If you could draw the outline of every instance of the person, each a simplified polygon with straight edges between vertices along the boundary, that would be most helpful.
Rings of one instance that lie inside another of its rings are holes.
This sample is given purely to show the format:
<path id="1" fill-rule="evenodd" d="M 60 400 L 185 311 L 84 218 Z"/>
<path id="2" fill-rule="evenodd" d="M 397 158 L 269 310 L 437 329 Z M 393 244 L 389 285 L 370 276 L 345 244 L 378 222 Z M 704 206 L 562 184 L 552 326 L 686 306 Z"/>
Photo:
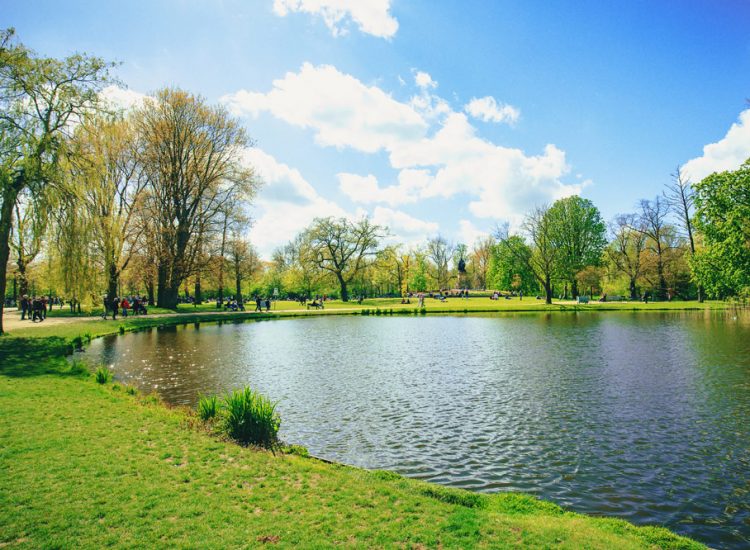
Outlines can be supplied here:
<path id="1" fill-rule="evenodd" d="M 116 316 L 118 312 L 120 305 L 120 301 L 119 297 L 115 296 L 111 304 L 112 308 L 113 320 L 116 320 Z"/>
<path id="2" fill-rule="evenodd" d="M 271 307 L 271 300 L 269 296 L 265 301 L 266 311 L 267 312 L 269 312 Z"/>
<path id="3" fill-rule="evenodd" d="M 128 309 L 130 308 L 130 304 L 127 298 L 128 297 L 124 297 L 120 305 L 122 310 L 122 316 L 127 318 L 128 314 Z"/>
<path id="4" fill-rule="evenodd" d="M 31 317 L 31 313 L 29 307 L 29 300 L 27 295 L 23 295 L 21 301 L 21 314 L 22 312 L 21 320 L 25 320 L 28 313 L 29 318 Z"/>
<path id="5" fill-rule="evenodd" d="M 255 312 L 262 312 L 261 299 L 259 295 L 256 295 L 255 298 L 256 305 Z"/>

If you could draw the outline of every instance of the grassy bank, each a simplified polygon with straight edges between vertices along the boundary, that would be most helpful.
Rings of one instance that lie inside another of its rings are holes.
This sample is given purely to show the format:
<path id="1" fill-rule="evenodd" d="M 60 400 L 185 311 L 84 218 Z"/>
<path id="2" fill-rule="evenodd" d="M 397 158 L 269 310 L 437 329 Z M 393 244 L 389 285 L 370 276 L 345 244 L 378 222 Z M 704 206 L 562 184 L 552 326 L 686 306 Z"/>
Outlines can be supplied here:
<path id="1" fill-rule="evenodd" d="M 184 410 L 167 408 L 150 396 L 133 395 L 117 384 L 96 385 L 92 377 L 71 368 L 64 356 L 83 323 L 93 336 L 152 325 L 192 320 L 187 316 L 72 323 L 38 330 L 58 329 L 57 337 L 35 332 L 33 338 L 7 336 L 0 339 L 0 545 L 39 547 L 162 546 L 257 546 L 268 542 L 281 546 L 324 547 L 338 545 L 369 547 L 449 547 L 670 548 L 703 548 L 699 544 L 657 527 L 638 528 L 619 520 L 594 518 L 567 512 L 554 505 L 520 494 L 480 495 L 409 480 L 387 472 L 373 472 L 328 464 L 312 459 L 240 447 L 206 432 L 196 418 Z"/>

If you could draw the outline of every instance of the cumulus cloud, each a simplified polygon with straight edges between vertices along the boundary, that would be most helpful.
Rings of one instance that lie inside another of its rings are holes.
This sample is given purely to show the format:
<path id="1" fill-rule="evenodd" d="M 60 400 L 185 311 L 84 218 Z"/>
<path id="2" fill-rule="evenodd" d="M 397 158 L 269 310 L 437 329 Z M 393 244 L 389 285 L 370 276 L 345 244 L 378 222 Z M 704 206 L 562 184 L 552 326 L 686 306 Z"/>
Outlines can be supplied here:
<path id="1" fill-rule="evenodd" d="M 373 211 L 372 219 L 374 223 L 388 227 L 392 235 L 397 236 L 396 241 L 401 242 L 405 241 L 416 242 L 425 240 L 438 231 L 439 225 L 435 222 L 424 221 L 414 217 L 402 211 L 378 206 Z"/>
<path id="2" fill-rule="evenodd" d="M 505 123 L 513 125 L 517 122 L 520 116 L 520 110 L 508 104 L 498 103 L 492 96 L 488 96 L 481 98 L 474 98 L 463 108 L 467 113 L 474 118 L 487 122 Z"/>
<path id="3" fill-rule="evenodd" d="M 476 227 L 470 220 L 462 219 L 459 223 L 459 229 L 458 238 L 459 242 L 463 243 L 471 247 L 480 239 L 486 238 L 489 234 L 487 231 L 483 231 Z"/>
<path id="4" fill-rule="evenodd" d="M 687 162 L 683 167 L 684 174 L 689 177 L 692 182 L 699 182 L 711 173 L 736 169 L 750 158 L 750 108 L 740 114 L 738 122 L 732 124 L 725 137 L 717 142 L 706 145 L 703 149 L 703 155 Z"/>
<path id="5" fill-rule="evenodd" d="M 262 256 L 268 258 L 274 249 L 291 240 L 317 217 L 354 217 L 334 202 L 321 197 L 310 183 L 306 181 L 299 171 L 277 160 L 267 153 L 256 148 L 243 151 L 243 161 L 254 168 L 263 183 L 253 207 L 253 223 L 250 233 L 250 238 Z"/>
<path id="6" fill-rule="evenodd" d="M 148 95 L 135 91 L 119 87 L 114 85 L 111 85 L 104 88 L 101 92 L 101 97 L 112 107 L 116 109 L 125 109 L 125 110 L 140 106 Z"/>
<path id="7" fill-rule="evenodd" d="M 429 92 L 430 86 L 421 87 L 419 95 L 405 102 L 400 101 L 376 86 L 369 86 L 331 66 L 315 66 L 305 63 L 298 73 L 289 73 L 274 82 L 271 90 L 265 93 L 242 91 L 225 97 L 224 101 L 235 114 L 251 116 L 267 113 L 292 125 L 312 130 L 318 145 L 348 148 L 367 153 L 386 152 L 390 166 L 397 172 L 396 181 L 382 185 L 373 174 L 338 173 L 339 189 L 358 204 L 382 204 L 392 207 L 431 198 L 451 198 L 459 195 L 467 198 L 469 211 L 476 217 L 510 221 L 516 225 L 533 206 L 581 192 L 587 182 L 566 180 L 570 170 L 564 151 L 550 143 L 538 154 L 529 154 L 520 149 L 501 145 L 480 137 L 465 112 L 454 112 L 447 101 Z M 395 210 L 379 207 L 382 216 Z"/>
<path id="8" fill-rule="evenodd" d="M 306 62 L 298 73 L 288 73 L 281 79 L 273 81 L 273 89 L 265 94 L 243 90 L 221 98 L 235 115 L 257 116 L 264 111 L 297 127 L 314 129 L 316 142 L 323 146 L 348 147 L 368 153 L 397 147 L 400 143 L 420 138 L 426 134 L 429 124 L 410 106 L 396 100 L 376 86 L 367 86 L 354 77 L 342 73 L 330 65 L 314 66 Z"/>
<path id="9" fill-rule="evenodd" d="M 414 76 L 416 85 L 420 88 L 426 89 L 429 88 L 436 88 L 438 84 L 432 78 L 428 73 L 421 71 L 416 71 Z"/>
<path id="10" fill-rule="evenodd" d="M 364 176 L 348 173 L 339 173 L 337 176 L 339 180 L 339 187 L 342 192 L 355 202 L 365 204 L 382 202 L 392 206 L 416 202 L 433 179 L 428 170 L 412 169 L 406 169 L 399 172 L 398 177 L 398 184 L 385 187 L 380 187 L 376 177 L 371 174 Z"/>
<path id="11" fill-rule="evenodd" d="M 390 13 L 390 0 L 274 0 L 273 11 L 282 18 L 292 12 L 301 12 L 321 16 L 334 36 L 340 36 L 348 33 L 347 24 L 350 20 L 355 23 L 361 32 L 386 39 L 392 38 L 398 30 L 398 22 Z"/>

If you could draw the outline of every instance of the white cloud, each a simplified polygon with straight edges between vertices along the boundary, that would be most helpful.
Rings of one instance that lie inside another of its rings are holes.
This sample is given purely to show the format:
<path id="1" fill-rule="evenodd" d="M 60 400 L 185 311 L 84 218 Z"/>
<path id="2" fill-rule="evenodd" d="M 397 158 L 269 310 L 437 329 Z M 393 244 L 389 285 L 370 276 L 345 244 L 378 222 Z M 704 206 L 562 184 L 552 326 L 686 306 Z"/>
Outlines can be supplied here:
<path id="1" fill-rule="evenodd" d="M 126 89 L 113 85 L 105 87 L 101 92 L 101 95 L 110 106 L 116 109 L 130 109 L 134 107 L 139 107 L 147 96 L 148 95 L 128 89 Z"/>
<path id="2" fill-rule="evenodd" d="M 708 144 L 703 149 L 703 155 L 687 162 L 683 167 L 684 174 L 689 177 L 692 182 L 697 183 L 712 173 L 736 169 L 750 158 L 750 108 L 739 114 L 739 121 L 731 126 L 724 138 L 715 143 Z"/>
<path id="3" fill-rule="evenodd" d="M 323 146 L 348 147 L 370 153 L 385 149 L 396 148 L 400 143 L 420 138 L 426 134 L 429 124 L 410 106 L 396 100 L 376 86 L 367 86 L 352 76 L 344 74 L 330 65 L 314 66 L 306 62 L 298 73 L 287 73 L 284 78 L 273 81 L 273 89 L 265 94 L 243 90 L 221 98 L 234 114 L 256 116 L 263 112 L 268 112 L 278 118 L 298 127 L 314 129 L 316 142 Z"/>
<path id="4" fill-rule="evenodd" d="M 462 219 L 459 223 L 459 229 L 458 240 L 471 248 L 478 240 L 487 237 L 489 233 L 481 230 L 474 225 L 470 220 Z"/>
<path id="5" fill-rule="evenodd" d="M 579 193 L 588 182 L 573 178 L 574 184 L 565 180 L 570 170 L 564 151 L 551 144 L 535 155 L 481 138 L 465 113 L 453 111 L 447 101 L 422 88 L 419 95 L 407 103 L 399 101 L 376 86 L 367 86 L 357 79 L 330 66 L 313 66 L 306 62 L 298 73 L 289 73 L 275 83 L 268 93 L 241 91 L 223 99 L 234 113 L 255 116 L 266 112 L 297 127 L 312 129 L 319 145 L 353 149 L 368 153 L 387 152 L 390 165 L 398 174 L 396 182 L 381 186 L 374 174 L 361 175 L 345 172 L 338 173 L 339 189 L 359 204 L 382 204 L 392 207 L 430 198 L 450 198 L 461 195 L 466 198 L 470 212 L 476 217 L 510 221 L 515 225 L 534 206 Z M 400 211 L 379 207 L 380 216 Z"/>
<path id="6" fill-rule="evenodd" d="M 273 10 L 278 15 L 283 17 L 292 12 L 302 12 L 322 16 L 326 24 L 334 36 L 344 35 L 348 32 L 345 25 L 348 19 L 353 21 L 362 32 L 371 35 L 384 38 L 392 38 L 398 30 L 398 22 L 390 13 L 390 0 L 274 0 Z"/>
<path id="7" fill-rule="evenodd" d="M 416 85 L 420 88 L 426 89 L 429 88 L 437 88 L 438 83 L 432 79 L 431 75 L 425 72 L 421 71 L 416 71 L 414 76 Z"/>
<path id="8" fill-rule="evenodd" d="M 487 122 L 492 122 L 514 124 L 517 122 L 520 116 L 520 110 L 508 104 L 498 103 L 492 96 L 488 96 L 481 98 L 473 98 L 463 109 L 474 118 Z"/>
<path id="9" fill-rule="evenodd" d="M 354 218 L 334 202 L 321 197 L 310 183 L 305 180 L 298 170 L 276 160 L 273 156 L 256 148 L 243 151 L 243 161 L 254 168 L 262 180 L 263 184 L 253 205 L 253 223 L 250 233 L 250 239 L 257 248 L 262 257 L 269 258 L 273 250 L 291 240 L 317 217 L 325 217 L 330 216 Z"/>
<path id="10" fill-rule="evenodd" d="M 373 222 L 379 225 L 387 226 L 391 233 L 398 236 L 397 241 L 403 242 L 403 240 L 419 241 L 425 240 L 431 235 L 437 232 L 439 228 L 438 223 L 421 220 L 410 215 L 402 211 L 379 206 L 374 209 L 372 217 Z"/>
<path id="11" fill-rule="evenodd" d="M 381 202 L 392 206 L 416 202 L 424 191 L 431 183 L 433 179 L 428 170 L 412 169 L 405 169 L 399 172 L 397 185 L 393 185 L 383 188 L 379 186 L 377 179 L 374 175 L 363 176 L 349 173 L 341 173 L 337 174 L 340 190 L 355 202 L 367 204 Z"/>

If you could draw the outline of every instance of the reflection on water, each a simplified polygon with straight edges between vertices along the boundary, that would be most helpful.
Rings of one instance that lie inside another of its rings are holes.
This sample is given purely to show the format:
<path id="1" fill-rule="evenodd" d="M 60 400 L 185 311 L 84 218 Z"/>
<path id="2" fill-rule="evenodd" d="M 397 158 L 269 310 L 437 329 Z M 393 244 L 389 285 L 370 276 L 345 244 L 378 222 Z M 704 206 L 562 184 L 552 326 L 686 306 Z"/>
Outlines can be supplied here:
<path id="1" fill-rule="evenodd" d="M 146 390 L 157 389 L 169 403 L 194 404 L 201 393 L 217 393 L 248 384 L 280 401 L 283 439 L 307 446 L 313 454 L 355 465 L 393 470 L 412 477 L 479 491 L 525 491 L 585 513 L 619 516 L 639 524 L 660 524 L 719 548 L 748 546 L 750 539 L 750 319 L 747 313 L 612 313 L 406 318 L 331 317 L 235 324 L 205 324 L 154 330 L 94 341 L 86 353 L 90 360 L 112 365 L 118 379 Z"/>

